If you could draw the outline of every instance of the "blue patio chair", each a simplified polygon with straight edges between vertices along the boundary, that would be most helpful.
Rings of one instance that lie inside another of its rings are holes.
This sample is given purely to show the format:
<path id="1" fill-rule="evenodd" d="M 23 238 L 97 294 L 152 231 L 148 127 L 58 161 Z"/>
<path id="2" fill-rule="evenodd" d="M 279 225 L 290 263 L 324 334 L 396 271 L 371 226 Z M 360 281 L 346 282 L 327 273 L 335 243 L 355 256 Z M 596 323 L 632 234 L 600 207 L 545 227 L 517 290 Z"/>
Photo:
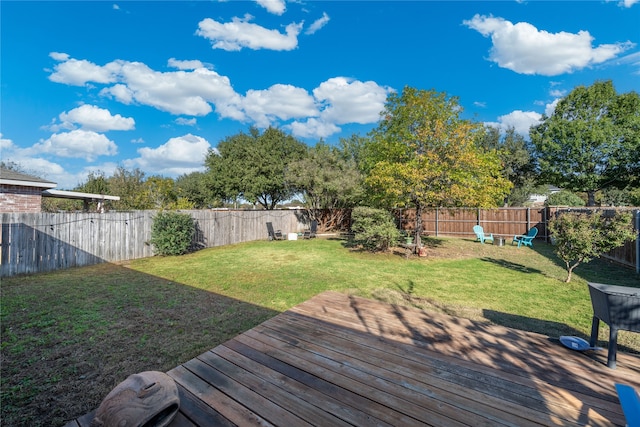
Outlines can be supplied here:
<path id="1" fill-rule="evenodd" d="M 475 233 L 477 237 L 477 239 L 476 240 L 481 242 L 483 245 L 485 241 L 489 241 L 493 242 L 494 239 L 492 234 L 493 233 L 485 234 L 482 226 L 478 225 L 477 225 L 473 227 L 474 234 Z"/>
<path id="2" fill-rule="evenodd" d="M 615 386 L 623 412 L 627 422 L 627 427 L 640 427 L 640 394 L 630 386 L 622 384 L 615 383 Z"/>
<path id="3" fill-rule="evenodd" d="M 533 247 L 533 240 L 536 236 L 538 234 L 538 230 L 536 227 L 532 227 L 527 233 L 526 235 L 515 235 L 512 242 L 512 245 L 516 243 L 517 243 L 519 248 L 522 245 Z"/>

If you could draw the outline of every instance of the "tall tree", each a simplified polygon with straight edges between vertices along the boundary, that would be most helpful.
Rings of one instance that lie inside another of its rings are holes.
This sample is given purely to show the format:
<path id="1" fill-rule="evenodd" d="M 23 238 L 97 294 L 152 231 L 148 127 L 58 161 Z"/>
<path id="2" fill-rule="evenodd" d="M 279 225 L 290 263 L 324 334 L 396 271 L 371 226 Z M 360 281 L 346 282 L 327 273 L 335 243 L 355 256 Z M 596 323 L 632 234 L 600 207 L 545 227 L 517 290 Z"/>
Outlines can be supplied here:
<path id="1" fill-rule="evenodd" d="M 412 206 L 416 207 L 415 242 L 420 246 L 421 220 L 422 212 L 425 207 L 451 206 L 466 206 L 489 207 L 499 204 L 511 188 L 510 182 L 501 175 L 501 163 L 496 153 L 480 149 L 475 143 L 482 126 L 460 118 L 461 110 L 456 98 L 441 93 L 405 87 L 402 94 L 390 94 L 378 126 L 372 130 L 366 148 L 364 166 L 368 173 L 365 181 L 372 191 L 373 197 L 390 206 Z"/>
<path id="2" fill-rule="evenodd" d="M 497 127 L 487 126 L 484 133 L 478 140 L 479 146 L 488 151 L 495 150 L 501 160 L 503 176 L 509 180 L 513 186 L 509 195 L 505 197 L 504 204 L 510 206 L 522 206 L 529 198 L 530 194 L 538 191 L 536 181 L 535 167 L 532 156 L 532 150 L 530 145 L 524 137 L 516 132 L 514 127 L 509 127 L 503 135 Z"/>
<path id="3" fill-rule="evenodd" d="M 310 149 L 306 157 L 300 160 L 290 163 L 287 172 L 287 182 L 302 192 L 305 205 L 309 210 L 311 219 L 321 221 L 320 212 L 328 210 L 334 214 L 326 218 L 327 223 L 320 224 L 325 228 L 341 223 L 341 213 L 343 208 L 349 208 L 355 206 L 362 193 L 361 176 L 353 159 L 348 159 L 342 151 L 323 142 L 320 142 Z"/>
<path id="4" fill-rule="evenodd" d="M 175 183 L 173 179 L 159 176 L 151 176 L 144 181 L 143 188 L 145 194 L 151 204 L 153 209 L 168 209 L 175 205 L 178 199 L 175 188 Z"/>
<path id="5" fill-rule="evenodd" d="M 588 87 L 579 86 L 558 102 L 552 115 L 541 119 L 541 123 L 531 128 L 530 133 L 531 140 L 535 147 L 540 169 L 541 178 L 554 185 L 576 192 L 587 192 L 589 206 L 595 205 L 595 193 L 599 190 L 611 187 L 623 188 L 628 185 L 640 186 L 640 96 L 635 92 L 618 95 L 611 81 L 600 81 Z"/>
<path id="6" fill-rule="evenodd" d="M 211 207 L 220 207 L 221 205 L 220 200 L 215 197 L 211 190 L 212 186 L 209 183 L 209 175 L 202 172 L 193 172 L 191 173 L 179 176 L 176 180 L 176 190 L 178 197 L 187 199 L 193 204 L 195 208 L 200 209 Z"/>
<path id="7" fill-rule="evenodd" d="M 289 164 L 304 157 L 307 147 L 300 141 L 278 129 L 270 127 L 261 134 L 258 129 L 252 127 L 248 134 L 240 133 L 227 138 L 219 143 L 217 150 L 210 150 L 205 160 L 205 164 L 211 177 L 213 190 L 216 195 L 226 200 L 234 200 L 241 198 L 253 204 L 258 203 L 266 209 L 274 209 L 278 203 L 288 199 L 294 195 L 297 190 L 285 180 L 287 168 Z"/>
<path id="8" fill-rule="evenodd" d="M 112 176 L 108 179 L 109 185 L 109 194 L 119 196 L 120 200 L 114 202 L 114 207 L 119 210 L 137 210 L 152 209 L 154 206 L 144 190 L 145 173 L 138 169 L 128 170 L 123 167 L 117 167 Z"/>

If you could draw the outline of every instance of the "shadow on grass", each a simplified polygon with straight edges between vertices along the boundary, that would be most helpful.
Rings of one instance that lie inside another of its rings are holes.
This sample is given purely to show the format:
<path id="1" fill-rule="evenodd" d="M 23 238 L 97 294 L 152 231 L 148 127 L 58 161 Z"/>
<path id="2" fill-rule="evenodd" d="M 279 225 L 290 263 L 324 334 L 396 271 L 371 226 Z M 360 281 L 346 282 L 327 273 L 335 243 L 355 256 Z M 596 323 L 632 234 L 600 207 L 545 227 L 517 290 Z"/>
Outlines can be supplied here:
<path id="1" fill-rule="evenodd" d="M 573 276 L 581 278 L 588 282 L 604 283 L 625 286 L 640 287 L 640 274 L 635 273 L 634 269 L 603 258 L 598 258 L 586 263 L 580 264 L 573 270 Z M 566 263 L 555 254 L 553 245 L 542 243 L 536 244 L 532 249 L 542 256 L 548 258 L 561 268 L 566 271 Z"/>
<path id="2" fill-rule="evenodd" d="M 519 272 L 523 273 L 544 274 L 541 270 L 529 267 L 520 263 L 516 263 L 502 259 L 498 259 L 486 257 L 482 257 L 484 258 L 480 258 L 481 261 L 495 264 L 501 267 L 507 268 Z"/>
<path id="3" fill-rule="evenodd" d="M 19 426 L 59 426 L 96 408 L 113 387 L 132 374 L 148 370 L 167 371 L 191 359 L 274 316 L 277 312 L 239 300 L 112 264 L 100 264 L 94 266 L 64 270 L 52 273 L 2 279 L 2 358 L 1 375 L 2 405 L 0 414 L 4 425 Z"/>

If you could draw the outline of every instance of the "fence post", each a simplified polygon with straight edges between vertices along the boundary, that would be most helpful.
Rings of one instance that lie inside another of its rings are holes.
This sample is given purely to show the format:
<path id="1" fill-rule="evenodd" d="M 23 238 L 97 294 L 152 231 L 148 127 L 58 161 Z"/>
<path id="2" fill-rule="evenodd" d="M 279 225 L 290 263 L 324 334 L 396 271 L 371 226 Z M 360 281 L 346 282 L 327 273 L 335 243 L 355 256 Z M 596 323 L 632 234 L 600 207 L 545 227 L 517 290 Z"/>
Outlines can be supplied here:
<path id="1" fill-rule="evenodd" d="M 527 227 L 527 231 L 531 229 L 530 213 L 530 209 L 532 208 L 527 208 L 526 215 Z"/>
<path id="2" fill-rule="evenodd" d="M 439 207 L 436 207 L 436 211 L 435 226 L 435 230 L 436 238 L 439 234 Z"/>

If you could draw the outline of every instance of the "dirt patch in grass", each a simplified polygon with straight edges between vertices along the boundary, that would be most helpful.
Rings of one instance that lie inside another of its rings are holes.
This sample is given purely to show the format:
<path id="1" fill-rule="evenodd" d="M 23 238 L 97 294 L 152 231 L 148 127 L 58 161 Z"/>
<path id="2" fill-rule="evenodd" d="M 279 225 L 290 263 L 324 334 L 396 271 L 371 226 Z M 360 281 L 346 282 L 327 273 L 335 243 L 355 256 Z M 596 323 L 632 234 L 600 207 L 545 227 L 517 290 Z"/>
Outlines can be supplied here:
<path id="1" fill-rule="evenodd" d="M 223 296 L 109 264 L 80 269 L 83 279 L 78 280 L 79 269 L 51 274 L 2 280 L 2 358 L 1 372 L 2 426 L 59 426 L 96 408 L 107 393 L 130 374 L 148 370 L 167 371 L 273 316 L 276 312 Z"/>

